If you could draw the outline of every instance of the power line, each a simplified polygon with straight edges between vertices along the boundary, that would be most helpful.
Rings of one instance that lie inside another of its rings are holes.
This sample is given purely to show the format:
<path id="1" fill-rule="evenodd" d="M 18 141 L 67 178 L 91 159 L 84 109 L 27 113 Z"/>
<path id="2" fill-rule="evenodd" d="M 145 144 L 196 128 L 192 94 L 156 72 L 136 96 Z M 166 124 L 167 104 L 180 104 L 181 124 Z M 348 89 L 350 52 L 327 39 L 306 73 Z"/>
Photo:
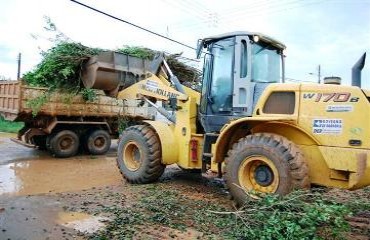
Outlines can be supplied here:
<path id="1" fill-rule="evenodd" d="M 274 2 L 270 4 L 263 5 L 256 7 L 252 8 L 242 9 L 234 14 L 230 15 L 231 14 L 222 16 L 222 20 L 226 21 L 228 20 L 232 21 L 232 19 L 237 19 L 238 21 L 241 17 L 246 16 L 250 16 L 259 15 L 265 13 L 269 13 L 273 12 L 277 10 L 284 10 L 288 9 L 286 7 L 290 5 L 294 5 L 297 4 L 303 0 L 290 0 L 292 1 L 284 2 Z"/>
<path id="2" fill-rule="evenodd" d="M 211 20 L 212 15 L 217 17 L 214 18 L 224 21 L 224 19 L 237 17 L 237 15 L 245 15 L 246 11 L 248 13 L 253 13 L 257 12 L 254 10 L 260 11 L 262 7 L 266 6 L 270 6 L 270 3 L 278 3 L 278 5 L 282 6 L 287 3 L 279 4 L 281 2 L 277 1 L 278 2 L 270 1 L 272 2 L 265 1 L 267 2 L 260 2 L 252 4 L 244 5 L 244 7 L 240 6 L 239 8 L 232 8 L 225 11 L 219 12 L 215 11 L 209 12 L 208 16 L 206 21 L 199 22 L 195 22 L 184 24 L 178 25 L 177 27 L 181 29 L 185 29 L 195 27 L 201 25 L 207 24 L 207 22 L 211 22 L 212 18 Z M 293 0 L 296 1 L 298 0 Z"/>
<path id="3" fill-rule="evenodd" d="M 130 25 L 157 36 L 165 39 L 176 43 L 191 49 L 195 50 L 197 49 L 190 46 L 173 39 L 145 28 L 137 25 L 128 21 L 122 19 L 97 9 L 87 5 L 75 0 L 69 0 L 84 7 L 99 13 L 119 21 Z"/>
<path id="4" fill-rule="evenodd" d="M 187 0 L 184 0 L 180 1 L 175 1 L 177 2 L 181 5 L 185 7 L 192 11 L 196 11 L 197 12 L 202 16 L 206 15 L 211 12 L 211 10 L 203 5 L 202 5 L 199 3 Z"/>
<path id="5" fill-rule="evenodd" d="M 181 10 L 187 12 L 189 15 L 193 15 L 195 17 L 203 20 L 206 19 L 206 18 L 203 13 L 198 12 L 200 11 L 196 11 L 193 9 L 191 9 L 187 6 L 183 5 L 181 2 L 177 1 L 165 0 L 161 0 L 164 2 L 168 5 L 173 7 L 173 8 Z"/>
<path id="6" fill-rule="evenodd" d="M 210 12 L 211 10 L 207 7 L 209 6 L 207 6 L 201 2 L 197 0 L 184 0 L 182 1 L 186 3 L 187 2 L 192 5 L 196 7 L 194 8 L 196 8 L 205 9 L 203 10 Z"/>
<path id="7" fill-rule="evenodd" d="M 181 28 L 185 26 L 189 25 L 189 21 L 191 22 L 190 25 L 196 24 L 197 26 L 200 22 L 193 22 L 198 20 L 202 23 L 206 23 L 209 19 L 209 15 L 212 13 L 210 9 L 206 7 L 196 7 L 193 3 L 192 5 L 192 1 L 189 2 L 165 0 L 161 0 L 164 2 L 175 9 L 188 13 L 188 19 L 190 20 L 183 20 L 172 23 L 172 22 L 168 25 L 172 28 Z M 191 16 L 195 16 L 192 19 Z"/>
<path id="8" fill-rule="evenodd" d="M 320 1 L 312 2 L 304 2 L 304 3 L 300 5 L 296 5 L 285 9 L 282 4 L 280 7 L 283 7 L 283 8 L 279 8 L 279 6 L 275 6 L 273 8 L 269 8 L 263 11 L 257 12 L 246 13 L 245 16 L 251 17 L 252 16 L 256 16 L 262 13 L 270 14 L 274 14 L 279 13 L 284 11 L 288 11 L 293 9 L 311 5 L 318 4 L 324 2 L 324 0 L 318 0 Z M 239 19 L 234 19 L 236 20 L 229 20 L 228 23 L 229 25 L 231 21 L 232 22 L 239 21 Z M 291 5 L 303 0 L 298 0 L 295 2 L 290 2 L 289 5 Z"/>
<path id="9" fill-rule="evenodd" d="M 265 0 L 267 1 L 260 1 L 255 3 L 249 4 L 241 5 L 236 8 L 226 9 L 226 11 L 223 11 L 222 14 L 223 16 L 232 15 L 238 14 L 239 12 L 243 12 L 253 9 L 257 9 L 262 8 L 266 6 L 270 6 L 276 3 L 282 3 L 281 0 L 277 0 L 271 1 Z"/>
<path id="10" fill-rule="evenodd" d="M 233 12 L 240 12 L 230 17 L 230 13 L 225 16 L 222 14 L 220 14 L 219 22 L 223 25 L 229 27 L 232 22 L 240 21 L 240 17 L 246 16 L 250 17 L 253 16 L 257 16 L 262 13 L 271 14 L 275 14 L 284 11 L 288 11 L 297 8 L 321 3 L 324 0 L 318 0 L 314 2 L 305 2 L 300 5 L 295 5 L 304 0 L 290 0 L 290 1 L 279 4 L 279 2 L 273 2 L 275 1 L 267 2 L 262 2 L 258 4 L 253 4 L 246 10 L 242 9 Z M 179 32 L 184 31 L 189 28 L 192 28 L 204 25 L 203 23 L 191 23 L 178 28 L 182 30 Z M 262 9 L 260 8 L 264 6 L 268 8 Z M 289 6 L 291 7 L 286 7 Z"/>
<path id="11" fill-rule="evenodd" d="M 277 0 L 265 0 L 261 2 L 254 3 L 241 6 L 224 10 L 221 12 L 216 11 L 209 8 L 199 2 L 194 2 L 194 0 L 173 1 L 167 0 L 161 0 L 176 8 L 184 11 L 198 18 L 204 20 L 200 22 L 191 22 L 191 23 L 183 21 L 174 24 L 170 24 L 171 27 L 175 27 L 181 29 L 185 29 L 199 26 L 200 25 L 205 26 L 208 22 L 212 22 L 212 15 L 215 19 L 223 21 L 229 19 L 233 19 L 241 15 L 243 16 L 251 14 L 255 15 L 268 10 L 281 10 L 285 7 L 289 5 L 297 3 L 304 0 L 288 0 L 284 2 Z"/>

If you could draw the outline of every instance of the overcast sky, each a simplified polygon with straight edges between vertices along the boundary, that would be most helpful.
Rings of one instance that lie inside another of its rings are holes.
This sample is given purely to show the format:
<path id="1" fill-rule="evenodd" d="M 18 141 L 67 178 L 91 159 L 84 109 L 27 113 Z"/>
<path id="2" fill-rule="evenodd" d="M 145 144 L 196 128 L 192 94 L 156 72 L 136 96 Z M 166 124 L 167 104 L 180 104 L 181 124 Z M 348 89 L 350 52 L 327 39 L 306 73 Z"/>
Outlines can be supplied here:
<path id="1" fill-rule="evenodd" d="M 283 42 L 287 46 L 286 55 L 287 77 L 307 81 L 316 81 L 317 77 L 308 73 L 317 73 L 317 67 L 320 63 L 323 76 L 341 76 L 344 84 L 350 85 L 351 69 L 354 64 L 365 51 L 370 55 L 370 0 L 226 0 L 137 0 L 133 1 L 107 0 L 79 0 L 82 2 L 118 17 L 172 38 L 191 46 L 195 47 L 197 39 L 208 36 L 233 31 L 255 31 L 263 33 Z M 40 61 L 40 49 L 47 50 L 51 45 L 43 28 L 45 24 L 44 16 L 48 16 L 61 32 L 76 41 L 88 46 L 112 49 L 128 45 L 142 46 L 176 53 L 183 52 L 186 57 L 195 58 L 195 51 L 152 35 L 141 30 L 86 9 L 68 0 L 0 0 L 0 76 L 16 79 L 17 66 L 16 61 L 18 53 L 22 52 L 22 74 L 31 69 Z M 363 87 L 370 89 L 370 58 L 363 71 Z M 30 35 L 38 35 L 37 40 Z"/>

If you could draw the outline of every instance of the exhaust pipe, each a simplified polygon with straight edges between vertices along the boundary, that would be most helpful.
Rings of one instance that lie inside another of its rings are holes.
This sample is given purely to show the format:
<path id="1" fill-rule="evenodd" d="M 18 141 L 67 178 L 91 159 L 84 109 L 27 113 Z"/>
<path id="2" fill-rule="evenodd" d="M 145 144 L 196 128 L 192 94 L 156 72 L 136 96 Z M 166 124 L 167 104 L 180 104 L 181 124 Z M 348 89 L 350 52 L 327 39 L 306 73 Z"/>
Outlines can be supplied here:
<path id="1" fill-rule="evenodd" d="M 361 57 L 355 64 L 352 68 L 352 86 L 357 86 L 361 88 L 361 72 L 365 64 L 366 55 L 366 51 Z"/>

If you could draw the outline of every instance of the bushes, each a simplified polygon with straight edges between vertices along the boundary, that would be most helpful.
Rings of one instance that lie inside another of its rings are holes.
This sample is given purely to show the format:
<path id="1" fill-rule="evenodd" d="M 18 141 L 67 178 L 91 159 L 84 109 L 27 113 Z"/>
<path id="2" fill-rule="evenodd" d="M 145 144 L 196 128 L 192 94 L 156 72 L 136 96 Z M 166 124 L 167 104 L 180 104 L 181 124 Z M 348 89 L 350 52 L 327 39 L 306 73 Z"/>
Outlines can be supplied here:
<path id="1" fill-rule="evenodd" d="M 25 124 L 18 122 L 12 122 L 5 120 L 1 115 L 0 117 L 0 132 L 2 132 L 17 133 L 24 125 Z"/>

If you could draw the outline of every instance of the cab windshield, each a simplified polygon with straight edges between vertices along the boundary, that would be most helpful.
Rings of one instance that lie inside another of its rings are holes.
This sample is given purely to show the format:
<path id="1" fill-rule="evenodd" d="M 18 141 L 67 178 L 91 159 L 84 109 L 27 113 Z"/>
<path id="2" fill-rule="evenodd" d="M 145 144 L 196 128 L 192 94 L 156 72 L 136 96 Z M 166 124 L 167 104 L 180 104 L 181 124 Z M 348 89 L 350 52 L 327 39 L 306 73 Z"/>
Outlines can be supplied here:
<path id="1" fill-rule="evenodd" d="M 281 78 L 281 71 L 282 67 L 281 62 L 281 56 L 278 49 L 272 46 L 262 42 L 252 44 L 252 69 L 251 80 L 252 82 L 273 83 L 279 82 Z"/>

